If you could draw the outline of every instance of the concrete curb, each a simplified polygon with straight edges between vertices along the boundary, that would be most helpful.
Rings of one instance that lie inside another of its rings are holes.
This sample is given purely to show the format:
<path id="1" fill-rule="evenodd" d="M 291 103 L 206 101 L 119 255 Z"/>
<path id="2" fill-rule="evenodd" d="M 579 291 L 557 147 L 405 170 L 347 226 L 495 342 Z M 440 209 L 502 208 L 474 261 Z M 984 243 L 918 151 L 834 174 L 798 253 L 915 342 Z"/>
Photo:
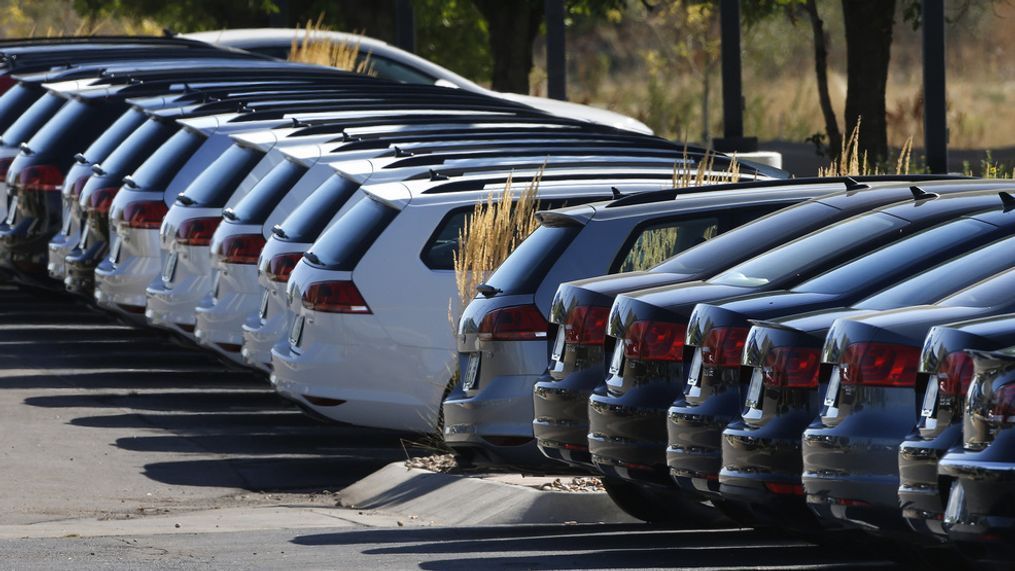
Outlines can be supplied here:
<path id="1" fill-rule="evenodd" d="M 406 467 L 401 461 L 389 465 L 344 489 L 340 494 L 340 504 L 345 507 L 393 513 L 443 525 L 472 525 L 578 523 L 631 523 L 637 521 L 623 513 L 604 492 L 568 492 L 539 490 L 535 486 L 516 483 L 519 478 L 478 477 L 437 473 Z"/>

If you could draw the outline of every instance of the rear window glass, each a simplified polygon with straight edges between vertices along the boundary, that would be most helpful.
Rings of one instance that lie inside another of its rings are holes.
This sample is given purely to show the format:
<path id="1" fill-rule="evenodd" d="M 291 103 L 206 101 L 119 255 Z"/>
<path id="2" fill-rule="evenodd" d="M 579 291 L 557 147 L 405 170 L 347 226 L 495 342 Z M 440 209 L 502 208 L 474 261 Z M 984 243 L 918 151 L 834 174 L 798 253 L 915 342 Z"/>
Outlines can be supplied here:
<path id="1" fill-rule="evenodd" d="M 755 257 L 722 273 L 708 281 L 711 283 L 747 287 L 760 287 L 792 276 L 808 266 L 829 259 L 878 237 L 894 231 L 907 223 L 903 220 L 883 213 L 875 213 L 838 223 Z"/>
<path id="2" fill-rule="evenodd" d="M 145 114 L 135 109 L 131 109 L 124 113 L 107 129 L 81 153 L 89 163 L 100 163 L 106 160 L 121 143 L 145 122 L 146 118 Z"/>
<path id="3" fill-rule="evenodd" d="M 354 205 L 312 245 L 307 255 L 308 261 L 337 271 L 352 271 L 371 245 L 397 215 L 399 211 L 371 198 L 364 198 Z"/>
<path id="4" fill-rule="evenodd" d="M 656 266 L 652 271 L 682 274 L 703 274 L 707 277 L 750 257 L 826 224 L 830 219 L 834 219 L 840 210 L 818 202 L 809 202 L 781 210 L 763 218 L 725 233 L 719 239 L 707 241 Z"/>
<path id="5" fill-rule="evenodd" d="M 942 300 L 938 305 L 957 307 L 979 307 L 983 308 L 992 307 L 1002 304 L 1011 304 L 1013 300 L 1012 292 L 1015 291 L 1015 269 L 1009 269 L 1003 273 L 984 280 L 978 283 Z"/>
<path id="6" fill-rule="evenodd" d="M 223 207 L 237 187 L 264 155 L 264 153 L 250 148 L 237 145 L 232 145 L 189 184 L 183 193 L 187 198 L 194 202 L 194 206 L 207 207 Z"/>
<path id="7" fill-rule="evenodd" d="M 14 122 L 3 134 L 0 138 L 5 146 L 17 147 L 20 143 L 25 142 L 51 118 L 55 115 L 60 108 L 68 101 L 52 93 L 48 93 L 37 101 Z"/>
<path id="8" fill-rule="evenodd" d="M 718 218 L 709 217 L 701 219 L 666 221 L 646 226 L 637 231 L 633 240 L 629 240 L 625 249 L 621 253 L 624 257 L 614 271 L 619 272 L 639 271 L 648 269 L 680 252 L 712 238 L 718 233 Z"/>
<path id="9" fill-rule="evenodd" d="M 180 129 L 163 144 L 130 175 L 131 179 L 140 189 L 154 191 L 163 191 L 177 173 L 206 139 L 202 134 L 185 129 Z"/>
<path id="10" fill-rule="evenodd" d="M 886 309 L 935 302 L 957 290 L 966 287 L 1015 265 L 1015 237 L 998 241 L 946 262 L 891 287 L 856 304 L 857 309 Z"/>
<path id="11" fill-rule="evenodd" d="M 4 93 L 0 98 L 0 129 L 5 129 L 15 122 L 25 111 L 43 95 L 42 90 L 27 87 L 23 84 L 17 84 Z"/>
<path id="12" fill-rule="evenodd" d="M 560 226 L 540 226 L 524 240 L 517 247 L 485 282 L 507 294 L 525 294 L 534 292 L 539 286 L 548 271 L 574 239 L 584 226 L 578 225 L 564 225 Z M 457 237 L 454 243 L 457 248 Z"/>
<path id="13" fill-rule="evenodd" d="M 41 149 L 46 145 L 55 142 L 64 134 L 81 122 L 86 120 L 97 112 L 96 107 L 78 100 L 72 100 L 67 103 L 31 137 L 28 143 L 29 147 L 37 151 Z M 85 133 L 78 133 L 79 136 Z"/>
<path id="14" fill-rule="evenodd" d="M 965 219 L 952 222 L 917 233 L 818 276 L 792 289 L 797 292 L 824 293 L 835 293 L 848 291 L 852 288 L 875 279 L 883 278 L 892 271 L 932 260 L 956 245 L 976 236 L 997 230 L 997 226 L 970 219 Z"/>
<path id="15" fill-rule="evenodd" d="M 415 84 L 424 84 L 426 85 L 435 83 L 436 79 L 417 70 L 406 66 L 384 57 L 377 56 L 369 53 L 365 54 L 361 53 L 357 60 L 361 62 L 364 58 L 369 58 L 368 63 L 371 70 L 376 77 L 401 82 Z"/>
<path id="16" fill-rule="evenodd" d="M 229 220 L 236 223 L 257 224 L 262 224 L 271 212 L 293 186 L 307 171 L 307 167 L 288 160 L 283 160 L 258 181 L 253 187 L 230 211 Z"/>
<path id="17" fill-rule="evenodd" d="M 280 225 L 285 241 L 300 242 L 312 242 L 318 238 L 324 230 L 328 223 L 339 211 L 359 186 L 356 182 L 339 175 L 334 175 L 321 184 L 306 200 L 296 207 L 293 211 Z"/>
<path id="18" fill-rule="evenodd" d="M 175 129 L 172 125 L 154 121 L 148 121 L 136 129 L 104 159 L 100 159 L 100 165 L 107 173 L 119 176 L 130 174 L 145 158 L 151 156 L 169 137 Z"/>

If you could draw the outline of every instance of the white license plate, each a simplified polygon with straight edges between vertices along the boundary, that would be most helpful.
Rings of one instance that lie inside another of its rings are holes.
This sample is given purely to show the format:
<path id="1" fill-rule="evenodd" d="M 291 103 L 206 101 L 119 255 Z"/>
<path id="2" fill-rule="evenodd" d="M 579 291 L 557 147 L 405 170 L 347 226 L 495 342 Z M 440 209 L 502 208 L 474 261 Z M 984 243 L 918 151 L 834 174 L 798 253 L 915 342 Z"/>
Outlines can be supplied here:
<path id="1" fill-rule="evenodd" d="M 840 382 L 840 368 L 837 366 L 832 369 L 824 401 L 824 405 L 828 407 L 835 407 L 838 395 Z"/>
<path id="2" fill-rule="evenodd" d="M 692 387 L 697 385 L 701 374 L 702 364 L 702 351 L 700 347 L 697 347 L 694 352 L 691 362 L 688 369 L 687 385 Z"/>
<path id="3" fill-rule="evenodd" d="M 551 359 L 558 362 L 560 361 L 563 354 L 565 339 L 565 326 L 561 325 L 558 329 L 552 350 Z"/>
<path id="4" fill-rule="evenodd" d="M 936 405 L 939 385 L 937 376 L 935 375 L 929 378 L 922 405 L 921 415 L 926 418 L 929 418 L 933 416 Z"/>
<path id="5" fill-rule="evenodd" d="M 113 235 L 112 239 L 113 241 L 109 258 L 113 263 L 118 263 L 120 259 L 120 255 L 122 246 L 122 240 L 118 235 Z"/>
<path id="6" fill-rule="evenodd" d="M 305 318 L 301 315 L 296 317 L 290 332 L 289 339 L 292 346 L 299 346 L 303 331 Z"/>
<path id="7" fill-rule="evenodd" d="M 965 518 L 965 492 L 961 482 L 957 481 L 952 484 L 944 516 L 944 522 L 951 524 L 961 521 Z"/>
<path id="8" fill-rule="evenodd" d="M 269 303 L 269 291 L 265 290 L 263 293 L 262 297 L 259 311 L 259 315 L 261 319 L 265 319 L 267 316 L 268 307 Z"/>
<path id="9" fill-rule="evenodd" d="M 763 372 L 761 368 L 755 368 L 752 375 L 745 401 L 746 408 L 758 408 L 761 401 L 763 385 Z"/>
<path id="10" fill-rule="evenodd" d="M 16 218 L 19 198 L 16 194 L 11 200 L 9 204 L 9 210 L 8 210 L 5 222 L 9 225 L 14 225 Z"/>
<path id="11" fill-rule="evenodd" d="M 172 252 L 167 259 L 162 272 L 162 278 L 165 283 L 171 283 L 174 277 L 177 265 L 178 253 Z"/>
<path id="12" fill-rule="evenodd" d="M 463 390 L 468 391 L 474 389 L 478 380 L 478 375 L 481 359 L 481 352 L 470 353 L 467 366 L 462 383 Z"/>
<path id="13" fill-rule="evenodd" d="M 619 375 L 622 369 L 624 356 L 624 343 L 623 339 L 618 339 L 614 349 L 609 370 L 610 374 L 615 376 Z"/>

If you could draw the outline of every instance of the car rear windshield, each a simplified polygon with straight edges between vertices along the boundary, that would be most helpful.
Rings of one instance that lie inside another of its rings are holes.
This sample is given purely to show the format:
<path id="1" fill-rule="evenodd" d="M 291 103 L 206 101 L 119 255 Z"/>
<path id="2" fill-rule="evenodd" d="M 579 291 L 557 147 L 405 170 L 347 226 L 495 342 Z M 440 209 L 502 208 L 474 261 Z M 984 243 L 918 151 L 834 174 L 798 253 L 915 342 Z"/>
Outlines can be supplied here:
<path id="1" fill-rule="evenodd" d="M 5 131 L 0 139 L 5 146 L 15 147 L 26 141 L 48 121 L 68 100 L 52 93 L 48 93 L 37 101 L 26 111 Z"/>
<path id="2" fill-rule="evenodd" d="M 245 224 L 263 224 L 271 212 L 296 183 L 307 171 L 307 167 L 290 160 L 283 160 L 258 181 L 252 188 L 231 210 L 227 218 L 229 222 Z"/>
<path id="3" fill-rule="evenodd" d="M 874 213 L 847 220 L 818 231 L 760 255 L 734 267 L 711 279 L 709 283 L 746 287 L 760 287 L 790 277 L 802 269 L 838 255 L 873 239 L 895 231 L 906 224 L 905 220 L 883 213 Z"/>
<path id="4" fill-rule="evenodd" d="M 154 121 L 149 121 L 132 131 L 127 138 L 110 153 L 106 159 L 101 159 L 101 167 L 107 173 L 119 176 L 130 174 L 144 158 L 152 155 L 170 136 L 176 130 L 171 124 Z"/>
<path id="5" fill-rule="evenodd" d="M 956 307 L 978 307 L 983 308 L 992 307 L 1002 304 L 1011 304 L 1013 299 L 1012 294 L 1015 289 L 1015 267 L 978 283 L 940 301 L 937 305 Z"/>
<path id="6" fill-rule="evenodd" d="M 144 113 L 136 109 L 130 109 L 123 114 L 81 153 L 88 163 L 99 163 L 105 161 L 121 143 L 137 129 L 143 125 L 147 118 Z"/>
<path id="7" fill-rule="evenodd" d="M 249 173 L 263 156 L 263 152 L 248 147 L 237 145 L 233 145 L 216 159 L 189 184 L 183 193 L 193 206 L 213 208 L 223 207 L 239 184 Z"/>
<path id="8" fill-rule="evenodd" d="M 881 248 L 860 258 L 840 266 L 803 283 L 792 289 L 797 292 L 822 293 L 835 293 L 847 291 L 865 282 L 869 282 L 883 276 L 885 272 L 925 262 L 930 262 L 939 257 L 957 244 L 963 243 L 976 236 L 980 236 L 998 230 L 996 226 L 971 219 L 964 219 L 948 223 L 920 232 Z"/>
<path id="9" fill-rule="evenodd" d="M 654 267 L 652 271 L 681 274 L 700 274 L 711 275 L 757 253 L 762 252 L 797 236 L 811 228 L 823 226 L 822 222 L 834 217 L 840 210 L 818 202 L 809 202 L 778 211 L 768 216 L 725 233 L 716 239 L 704 242 Z"/>
<path id="10" fill-rule="evenodd" d="M 340 271 L 352 271 L 371 245 L 398 214 L 397 210 L 369 197 L 361 200 L 355 204 L 333 225 L 325 231 L 309 250 L 307 259 L 316 265 L 322 265 L 330 269 Z"/>
<path id="11" fill-rule="evenodd" d="M 206 139 L 204 135 L 198 132 L 187 129 L 180 129 L 144 161 L 130 176 L 133 183 L 141 190 L 156 191 L 163 192 L 177 173 Z"/>
<path id="12" fill-rule="evenodd" d="M 0 97 L 0 129 L 5 129 L 11 125 L 34 103 L 42 97 L 44 92 L 39 89 L 31 88 L 19 83 L 8 90 Z"/>
<path id="13" fill-rule="evenodd" d="M 88 120 L 97 112 L 96 107 L 80 100 L 72 100 L 67 103 L 29 139 L 28 146 L 36 151 L 42 150 L 48 145 L 55 143 L 70 130 L 80 130 L 79 124 Z M 86 133 L 77 132 L 78 136 L 86 135 Z"/>
<path id="14" fill-rule="evenodd" d="M 935 302 L 955 291 L 1002 271 L 1015 265 L 1015 236 L 997 241 L 962 256 L 955 258 L 893 286 L 857 303 L 856 308 L 882 310 L 911 305 Z"/>
<path id="15" fill-rule="evenodd" d="M 321 235 L 328 223 L 341 209 L 360 185 L 354 181 L 337 174 L 332 176 L 314 190 L 310 196 L 293 210 L 280 225 L 282 233 L 278 238 L 286 241 L 299 242 L 313 242 Z"/>
<path id="16" fill-rule="evenodd" d="M 563 254 L 584 226 L 578 224 L 552 226 L 540 226 L 527 237 L 506 259 L 485 282 L 509 295 L 534 293 L 539 286 L 552 266 Z"/>

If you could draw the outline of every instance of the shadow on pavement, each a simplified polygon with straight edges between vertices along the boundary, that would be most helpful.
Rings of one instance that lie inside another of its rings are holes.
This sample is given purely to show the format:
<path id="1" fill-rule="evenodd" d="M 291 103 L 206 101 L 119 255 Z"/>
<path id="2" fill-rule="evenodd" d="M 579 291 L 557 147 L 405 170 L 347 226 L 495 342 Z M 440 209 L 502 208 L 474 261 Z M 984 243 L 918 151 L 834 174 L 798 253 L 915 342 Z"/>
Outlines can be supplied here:
<path id="1" fill-rule="evenodd" d="M 191 412 L 206 412 L 248 411 L 287 409 L 291 406 L 283 399 L 272 392 L 265 390 L 244 390 L 220 392 L 212 391 L 176 392 L 160 392 L 127 394 L 105 393 L 88 393 L 65 395 L 51 395 L 25 398 L 26 405 L 48 408 L 122 408 L 138 410 L 170 412 L 180 411 Z"/>
<path id="2" fill-rule="evenodd" d="M 16 375 L 0 377 L 0 389 L 56 389 L 63 388 L 86 389 L 198 389 L 202 390 L 217 389 L 252 389 L 265 388 L 268 384 L 241 372 L 221 371 L 214 372 L 187 370 L 156 370 L 152 371 L 122 370 L 124 371 L 80 372 L 61 372 L 57 374 L 29 375 Z"/>

